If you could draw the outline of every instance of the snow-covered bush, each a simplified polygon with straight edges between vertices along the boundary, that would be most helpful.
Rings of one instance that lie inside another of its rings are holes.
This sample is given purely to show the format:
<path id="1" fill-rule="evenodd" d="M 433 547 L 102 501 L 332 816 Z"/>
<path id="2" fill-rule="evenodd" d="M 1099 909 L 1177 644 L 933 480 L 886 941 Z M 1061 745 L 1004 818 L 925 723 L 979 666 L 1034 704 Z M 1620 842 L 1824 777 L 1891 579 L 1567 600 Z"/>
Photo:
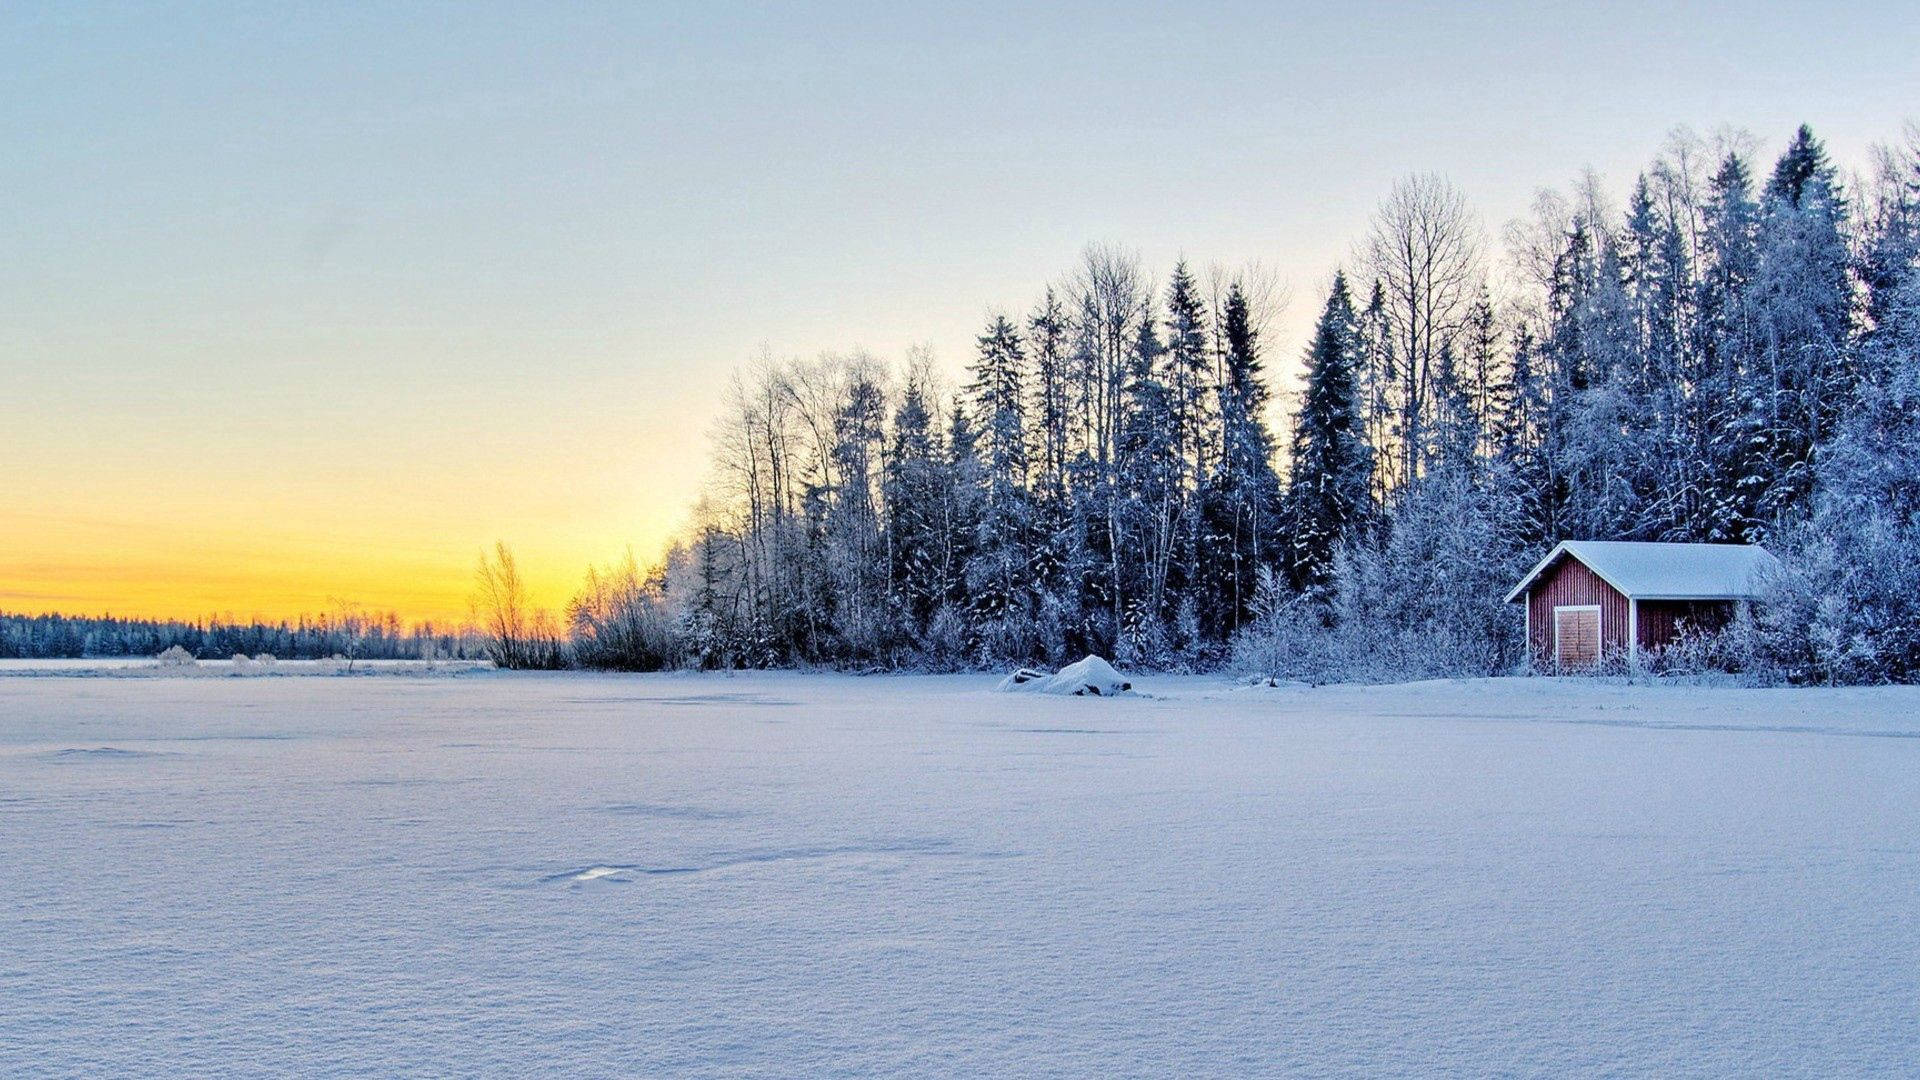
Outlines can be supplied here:
<path id="1" fill-rule="evenodd" d="M 942 605 L 933 613 L 920 646 L 926 664 L 934 669 L 956 669 L 966 666 L 967 648 L 967 629 L 964 612 L 951 605 Z"/>
<path id="2" fill-rule="evenodd" d="M 1231 666 L 1238 673 L 1268 679 L 1295 680 L 1316 683 L 1341 679 L 1349 669 L 1345 637 L 1327 625 L 1325 608 L 1310 599 L 1285 588 L 1272 573 L 1263 573 L 1255 604 L 1255 619 L 1234 639 Z"/>
<path id="3" fill-rule="evenodd" d="M 1785 569 L 1758 621 L 1762 652 L 1795 681 L 1842 682 L 1911 681 L 1920 677 L 1920 362 L 1920 277 L 1918 273 L 1897 296 L 1869 381 L 1822 463 L 1821 484 L 1812 521 L 1780 543 Z"/>
<path id="4" fill-rule="evenodd" d="M 1749 610 L 1742 610 L 1725 626 L 1709 630 L 1688 628 L 1672 643 L 1655 653 L 1647 663 L 1651 671 L 1661 677 L 1689 681 L 1725 681 L 1730 679 L 1742 684 L 1770 685 L 1783 681 L 1777 668 L 1766 658 L 1758 624 Z"/>
<path id="5" fill-rule="evenodd" d="M 1129 606 L 1121 636 L 1115 647 L 1116 658 L 1129 665 L 1158 670 L 1167 668 L 1175 662 L 1176 656 L 1171 631 L 1157 613 L 1148 609 L 1144 602 L 1137 600 Z"/>
<path id="6" fill-rule="evenodd" d="M 193 654 L 181 646 L 176 644 L 161 652 L 156 658 L 161 667 L 192 667 L 197 665 L 197 661 Z"/>
<path id="7" fill-rule="evenodd" d="M 1362 539 L 1347 545 L 1337 558 L 1330 604 L 1290 590 L 1272 574 L 1264 575 L 1254 620 L 1235 638 L 1232 665 L 1242 674 L 1311 681 L 1402 681 L 1426 678 L 1504 674 L 1517 667 L 1524 651 L 1524 624 L 1520 610 L 1503 602 L 1504 593 L 1525 569 L 1526 561 L 1502 520 L 1504 494 L 1494 483 L 1453 476 L 1433 479 L 1405 499 L 1384 540 Z"/>
<path id="8" fill-rule="evenodd" d="M 680 664 L 687 653 L 681 622 L 670 608 L 665 593 L 665 582 L 658 576 L 643 577 L 630 554 L 624 563 L 604 570 L 591 567 L 581 592 L 573 599 L 568 613 L 572 658 L 583 667 L 630 671 L 657 671 Z M 530 663 L 526 666 L 552 666 Z"/>
<path id="9" fill-rule="evenodd" d="M 275 658 L 272 654 L 263 652 L 250 659 L 244 652 L 237 652 L 232 656 L 231 663 L 233 672 L 238 675 L 264 674 L 270 673 L 275 662 Z"/>
<path id="10" fill-rule="evenodd" d="M 1787 681 L 1831 683 L 1905 682 L 1920 677 L 1920 523 L 1902 523 L 1883 512 L 1862 508 L 1856 514 L 1822 513 L 1806 531 L 1788 542 L 1784 569 L 1755 613 L 1754 632 L 1756 658 Z"/>
<path id="11" fill-rule="evenodd" d="M 1505 517 L 1512 512 L 1510 495 L 1491 477 L 1477 481 L 1462 475 L 1433 478 L 1404 499 L 1384 543 L 1356 543 L 1346 549 L 1336 570 L 1338 626 L 1346 637 L 1349 668 L 1357 678 L 1375 680 L 1504 674 L 1518 665 L 1524 650 L 1524 619 L 1517 607 L 1504 603 L 1504 594 L 1527 568 L 1527 554 L 1514 543 L 1515 531 Z"/>

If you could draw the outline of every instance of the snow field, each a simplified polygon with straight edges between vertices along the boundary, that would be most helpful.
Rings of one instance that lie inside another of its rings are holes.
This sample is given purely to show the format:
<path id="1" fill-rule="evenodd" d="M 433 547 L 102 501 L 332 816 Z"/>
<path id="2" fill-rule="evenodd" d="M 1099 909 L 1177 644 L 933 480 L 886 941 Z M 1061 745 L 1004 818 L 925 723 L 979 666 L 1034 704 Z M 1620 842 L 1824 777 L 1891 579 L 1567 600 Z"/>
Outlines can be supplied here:
<path id="1" fill-rule="evenodd" d="M 1920 1059 L 1920 693 L 1909 690 L 1688 690 L 1538 679 L 1310 689 L 1234 687 L 1213 679 L 1145 679 L 1121 699 L 996 694 L 985 677 L 478 675 L 454 679 L 0 678 L 0 1075 L 320 1075 L 1033 1076 L 1562 1074 L 1816 1076 L 1898 1074 Z"/>

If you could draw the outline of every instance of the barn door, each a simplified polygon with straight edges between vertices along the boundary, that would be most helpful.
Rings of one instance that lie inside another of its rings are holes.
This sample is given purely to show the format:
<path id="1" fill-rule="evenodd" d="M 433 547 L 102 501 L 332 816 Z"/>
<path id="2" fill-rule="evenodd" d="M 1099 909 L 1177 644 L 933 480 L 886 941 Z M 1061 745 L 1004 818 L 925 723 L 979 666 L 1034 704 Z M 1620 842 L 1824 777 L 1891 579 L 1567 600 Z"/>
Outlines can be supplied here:
<path id="1" fill-rule="evenodd" d="M 1574 670 L 1596 666 L 1600 657 L 1600 610 L 1598 606 L 1556 606 L 1554 610 L 1554 628 L 1556 663 L 1560 670 Z"/>

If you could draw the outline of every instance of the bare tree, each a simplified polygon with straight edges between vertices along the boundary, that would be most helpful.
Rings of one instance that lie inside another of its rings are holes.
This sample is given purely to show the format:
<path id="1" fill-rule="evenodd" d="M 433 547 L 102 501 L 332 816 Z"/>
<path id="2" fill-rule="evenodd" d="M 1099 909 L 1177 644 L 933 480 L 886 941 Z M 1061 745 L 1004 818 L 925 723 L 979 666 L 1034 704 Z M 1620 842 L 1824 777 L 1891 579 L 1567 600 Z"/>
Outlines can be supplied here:
<path id="1" fill-rule="evenodd" d="M 339 641 L 342 656 L 347 660 L 347 673 L 351 674 L 368 636 L 372 623 L 363 606 L 359 602 L 337 597 L 330 597 L 328 602 L 331 610 L 332 628 Z"/>
<path id="2" fill-rule="evenodd" d="M 1373 216 L 1371 233 L 1360 251 L 1360 260 L 1384 287 L 1387 319 L 1397 364 L 1398 454 L 1402 485 L 1418 479 L 1433 375 L 1440 355 L 1460 336 L 1480 281 L 1480 232 L 1460 192 L 1436 174 L 1413 174 L 1398 182 Z"/>
<path id="3" fill-rule="evenodd" d="M 1082 441 L 1091 458 L 1105 468 L 1113 461 L 1120 423 L 1121 403 L 1129 356 L 1151 301 L 1150 289 L 1135 251 L 1096 243 L 1084 249 L 1082 265 L 1071 285 L 1077 316 L 1078 404 L 1084 419 Z"/>
<path id="4" fill-rule="evenodd" d="M 487 651 L 497 665 L 507 668 L 523 667 L 529 660 L 530 628 L 531 611 L 525 583 L 518 569 L 514 554 L 504 542 L 497 542 L 491 556 L 483 550 L 476 571 L 476 587 L 472 599 L 476 620 L 487 643 Z"/>

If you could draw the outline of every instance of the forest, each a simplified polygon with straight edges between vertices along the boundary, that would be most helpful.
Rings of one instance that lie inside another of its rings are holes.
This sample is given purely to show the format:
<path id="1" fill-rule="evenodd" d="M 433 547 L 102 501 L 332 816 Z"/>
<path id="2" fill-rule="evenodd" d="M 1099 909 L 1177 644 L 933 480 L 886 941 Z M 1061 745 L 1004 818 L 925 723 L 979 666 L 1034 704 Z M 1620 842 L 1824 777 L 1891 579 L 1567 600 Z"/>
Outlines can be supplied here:
<path id="1" fill-rule="evenodd" d="M 1461 193 L 1436 175 L 1411 175 L 1393 187 L 1314 303 L 1319 316 L 1293 390 L 1266 342 L 1277 289 L 1259 270 L 1197 269 L 1182 261 L 1155 279 L 1128 249 L 1099 244 L 1022 310 L 989 318 L 961 385 L 949 389 L 924 351 L 893 367 L 865 354 L 757 361 L 738 373 L 714 434 L 713 478 L 687 533 L 658 566 L 593 569 L 558 631 L 533 631 L 506 547 L 481 560 L 485 626 L 503 663 L 624 668 L 764 666 L 951 669 L 1107 655 L 1124 665 L 1167 670 L 1233 668 L 1319 680 L 1505 674 L 1523 663 L 1521 615 L 1501 595 L 1557 539 L 1572 538 L 1765 543 L 1788 567 L 1752 616 L 1670 659 L 1786 681 L 1908 681 L 1920 666 L 1920 130 L 1875 150 L 1868 168 L 1843 175 L 1804 125 L 1769 162 L 1737 133 L 1706 140 L 1680 130 L 1623 193 L 1588 175 L 1567 192 L 1542 192 L 1530 216 L 1487 238 Z"/>

